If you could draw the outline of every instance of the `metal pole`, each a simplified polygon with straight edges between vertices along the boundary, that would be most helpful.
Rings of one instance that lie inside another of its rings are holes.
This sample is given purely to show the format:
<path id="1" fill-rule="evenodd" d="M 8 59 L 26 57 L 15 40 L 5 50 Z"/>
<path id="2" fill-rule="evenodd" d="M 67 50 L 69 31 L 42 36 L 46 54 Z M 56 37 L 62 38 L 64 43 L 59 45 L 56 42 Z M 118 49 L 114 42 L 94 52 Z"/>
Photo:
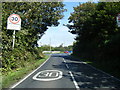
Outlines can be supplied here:
<path id="1" fill-rule="evenodd" d="M 51 52 L 51 37 L 50 39 L 50 54 Z"/>
<path id="2" fill-rule="evenodd" d="M 13 43 L 12 47 L 14 50 L 15 38 L 15 31 L 14 29 L 13 36 Z"/>

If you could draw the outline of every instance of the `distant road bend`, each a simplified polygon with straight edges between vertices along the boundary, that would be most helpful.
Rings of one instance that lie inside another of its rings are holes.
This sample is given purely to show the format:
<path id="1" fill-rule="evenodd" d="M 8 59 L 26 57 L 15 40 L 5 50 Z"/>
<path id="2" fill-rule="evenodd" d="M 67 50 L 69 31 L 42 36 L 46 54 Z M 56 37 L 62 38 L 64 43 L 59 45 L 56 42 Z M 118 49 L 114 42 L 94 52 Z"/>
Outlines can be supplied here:
<path id="1" fill-rule="evenodd" d="M 84 89 L 91 90 L 103 89 L 112 90 L 119 90 L 120 88 L 120 80 L 101 71 L 83 62 L 74 58 L 67 54 L 52 54 L 48 60 L 43 64 L 27 76 L 19 82 L 12 86 L 13 90 L 19 88 L 29 88 L 28 90 L 31 88 L 65 88 L 69 90 L 70 88 L 74 90 L 80 90 Z"/>

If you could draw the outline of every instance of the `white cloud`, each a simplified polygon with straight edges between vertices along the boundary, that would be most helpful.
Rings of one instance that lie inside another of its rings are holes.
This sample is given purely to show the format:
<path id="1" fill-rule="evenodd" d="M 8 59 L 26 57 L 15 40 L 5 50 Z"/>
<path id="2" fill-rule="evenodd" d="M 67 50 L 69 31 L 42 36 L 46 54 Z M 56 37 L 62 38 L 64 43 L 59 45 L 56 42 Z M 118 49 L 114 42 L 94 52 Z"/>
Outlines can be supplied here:
<path id="1" fill-rule="evenodd" d="M 43 37 L 39 40 L 39 44 L 42 44 L 40 43 L 49 45 L 51 41 L 51 45 L 54 46 L 58 46 L 63 43 L 64 43 L 65 46 L 71 45 L 73 43 L 75 36 L 76 35 L 73 35 L 67 31 L 70 30 L 68 28 L 64 26 L 59 26 L 61 27 L 52 27 L 48 29 Z"/>

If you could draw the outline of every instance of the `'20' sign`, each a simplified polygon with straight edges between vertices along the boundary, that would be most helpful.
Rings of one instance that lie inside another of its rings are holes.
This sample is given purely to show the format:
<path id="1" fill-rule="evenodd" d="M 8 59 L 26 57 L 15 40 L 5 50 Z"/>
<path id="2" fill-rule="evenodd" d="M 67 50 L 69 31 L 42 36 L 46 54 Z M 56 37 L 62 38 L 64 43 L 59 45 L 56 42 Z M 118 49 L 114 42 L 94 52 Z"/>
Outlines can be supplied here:
<path id="1" fill-rule="evenodd" d="M 16 14 L 11 14 L 13 15 L 10 15 L 9 19 L 11 23 L 16 24 L 20 21 L 20 16 Z"/>

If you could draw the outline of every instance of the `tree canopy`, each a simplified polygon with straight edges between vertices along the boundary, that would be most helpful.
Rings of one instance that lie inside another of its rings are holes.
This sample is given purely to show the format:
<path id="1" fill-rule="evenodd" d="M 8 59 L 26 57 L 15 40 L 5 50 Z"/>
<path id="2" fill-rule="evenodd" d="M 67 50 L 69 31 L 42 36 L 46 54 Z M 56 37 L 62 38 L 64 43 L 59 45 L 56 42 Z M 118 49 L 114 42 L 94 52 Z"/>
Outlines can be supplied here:
<path id="1" fill-rule="evenodd" d="M 116 71 L 120 69 L 119 64 L 118 65 L 120 59 L 119 55 L 120 51 L 120 27 L 117 26 L 116 16 L 120 13 L 120 3 L 116 2 L 103 2 L 95 3 L 88 2 L 78 5 L 80 6 L 74 7 L 74 11 L 69 18 L 69 22 L 72 23 L 73 23 L 73 25 L 69 24 L 66 26 L 70 29 L 69 33 L 70 32 L 77 35 L 76 40 L 76 42 L 73 47 L 74 47 L 73 50 L 74 55 L 76 55 L 83 58 L 91 60 L 97 62 L 95 61 L 103 62 L 108 64 L 109 63 L 108 67 L 111 68 L 111 65 L 114 69 L 115 68 L 117 67 Z M 114 61 L 114 65 L 113 63 Z"/>
<path id="2" fill-rule="evenodd" d="M 2 5 L 2 53 L 3 59 L 2 59 L 3 64 L 1 65 L 7 70 L 11 70 L 9 69 L 18 67 L 18 59 L 20 63 L 23 61 L 25 61 L 31 59 L 38 58 L 40 52 L 36 49 L 38 45 L 37 42 L 44 34 L 44 32 L 48 29 L 48 25 L 49 27 L 54 26 L 58 26 L 59 24 L 58 20 L 63 18 L 64 17 L 63 12 L 67 10 L 65 9 L 64 8 L 64 4 L 61 2 L 24 2 L 3 2 Z M 15 38 L 16 36 L 15 43 L 15 47 L 16 48 L 12 49 L 12 42 L 13 36 L 12 38 L 13 32 L 13 30 L 8 30 L 6 29 L 7 25 L 7 19 L 12 13 L 18 14 L 21 18 L 22 22 L 21 26 L 21 30 L 20 31 L 16 31 L 16 33 Z M 32 58 L 29 56 L 33 56 Z"/>

